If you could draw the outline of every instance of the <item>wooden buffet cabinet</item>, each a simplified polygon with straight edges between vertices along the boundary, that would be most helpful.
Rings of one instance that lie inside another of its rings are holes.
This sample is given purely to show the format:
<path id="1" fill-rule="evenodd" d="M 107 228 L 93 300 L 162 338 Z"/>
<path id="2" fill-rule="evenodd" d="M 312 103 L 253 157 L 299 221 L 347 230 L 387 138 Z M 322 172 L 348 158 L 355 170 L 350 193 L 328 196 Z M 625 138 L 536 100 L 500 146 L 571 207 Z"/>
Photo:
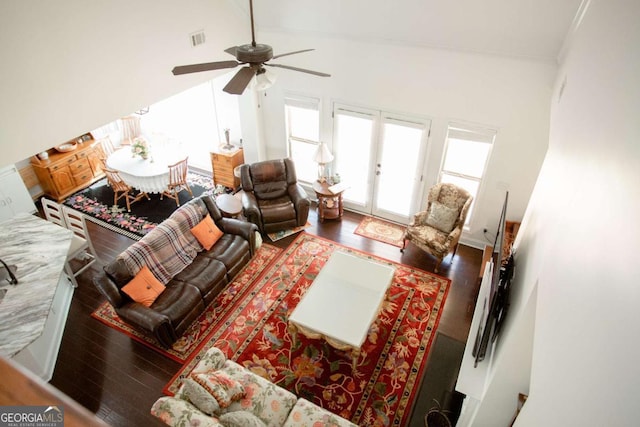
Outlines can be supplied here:
<path id="1" fill-rule="evenodd" d="M 244 163 L 243 149 L 240 148 L 235 151 L 226 152 L 221 150 L 212 152 L 210 153 L 213 171 L 213 178 L 216 185 L 220 184 L 233 189 L 240 187 L 240 179 L 234 176 L 234 169 Z"/>
<path id="2" fill-rule="evenodd" d="M 33 169 L 40 182 L 43 192 L 50 197 L 58 201 L 64 200 L 65 198 L 104 177 L 101 160 L 104 156 L 101 146 L 89 136 L 85 136 L 83 143 L 75 143 L 76 148 L 66 152 L 60 152 L 55 147 L 46 151 L 48 158 L 42 159 L 40 154 L 32 157 L 30 162 Z"/>

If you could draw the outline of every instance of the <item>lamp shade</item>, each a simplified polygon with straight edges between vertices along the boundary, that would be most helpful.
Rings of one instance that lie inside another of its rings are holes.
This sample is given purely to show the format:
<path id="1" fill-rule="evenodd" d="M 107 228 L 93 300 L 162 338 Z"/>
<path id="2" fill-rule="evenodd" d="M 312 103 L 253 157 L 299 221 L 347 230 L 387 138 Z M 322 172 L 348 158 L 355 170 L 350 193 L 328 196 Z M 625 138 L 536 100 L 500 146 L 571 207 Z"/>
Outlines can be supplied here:
<path id="1" fill-rule="evenodd" d="M 314 161 L 320 164 L 325 164 L 331 162 L 334 158 L 334 157 L 324 142 L 319 144 L 314 156 Z"/>

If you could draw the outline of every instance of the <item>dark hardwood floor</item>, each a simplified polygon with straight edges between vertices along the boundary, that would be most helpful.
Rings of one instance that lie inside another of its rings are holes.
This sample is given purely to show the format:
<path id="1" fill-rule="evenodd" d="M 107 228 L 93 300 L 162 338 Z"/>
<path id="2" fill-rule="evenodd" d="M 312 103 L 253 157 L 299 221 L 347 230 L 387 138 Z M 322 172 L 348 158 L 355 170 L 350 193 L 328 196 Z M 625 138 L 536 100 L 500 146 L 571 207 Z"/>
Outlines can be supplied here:
<path id="1" fill-rule="evenodd" d="M 79 277 L 79 285 L 74 294 L 53 378 L 50 383 L 113 426 L 143 426 L 164 425 L 148 413 L 155 400 L 162 395 L 162 388 L 180 368 L 180 364 L 165 357 L 94 319 L 90 315 L 104 299 L 90 281 L 97 270 L 88 270 Z M 460 342 L 466 342 L 478 290 L 478 276 L 482 254 L 480 250 L 461 245 L 453 262 L 446 258 L 438 273 L 453 280 L 437 332 Z M 353 233 L 363 216 L 347 211 L 341 221 L 318 222 L 313 208 L 309 219 L 312 225 L 308 232 L 388 259 L 433 272 L 435 260 L 413 245 L 409 245 L 404 254 L 396 247 L 359 236 Z M 100 259 L 103 263 L 111 261 L 133 241 L 89 222 L 89 232 Z M 426 378 L 422 382 L 421 391 L 410 422 L 411 426 L 424 426 L 424 416 L 432 402 L 419 401 L 422 396 L 442 396 L 450 386 Z M 295 235 L 271 244 L 284 248 L 294 240 Z M 447 354 L 447 349 L 437 352 L 439 358 L 458 358 L 460 354 Z M 427 363 L 427 373 L 431 365 L 436 369 L 443 364 L 430 357 Z M 455 378 L 457 371 L 442 373 Z"/>

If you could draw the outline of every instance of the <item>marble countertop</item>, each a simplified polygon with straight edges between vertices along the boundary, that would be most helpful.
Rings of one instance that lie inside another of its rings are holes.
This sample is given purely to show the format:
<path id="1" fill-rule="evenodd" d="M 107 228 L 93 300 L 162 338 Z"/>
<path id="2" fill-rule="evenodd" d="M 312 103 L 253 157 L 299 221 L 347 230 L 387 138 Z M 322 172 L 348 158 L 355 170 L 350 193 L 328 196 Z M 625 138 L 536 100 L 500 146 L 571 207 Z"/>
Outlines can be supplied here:
<path id="1" fill-rule="evenodd" d="M 16 265 L 18 285 L 11 285 L 4 281 L 0 284 L 0 288 L 7 289 L 7 293 L 0 302 L 0 356 L 12 357 L 30 344 L 41 335 L 63 270 L 72 238 L 72 232 L 64 228 L 32 215 L 22 214 L 0 223 L 0 257 L 7 265 Z"/>

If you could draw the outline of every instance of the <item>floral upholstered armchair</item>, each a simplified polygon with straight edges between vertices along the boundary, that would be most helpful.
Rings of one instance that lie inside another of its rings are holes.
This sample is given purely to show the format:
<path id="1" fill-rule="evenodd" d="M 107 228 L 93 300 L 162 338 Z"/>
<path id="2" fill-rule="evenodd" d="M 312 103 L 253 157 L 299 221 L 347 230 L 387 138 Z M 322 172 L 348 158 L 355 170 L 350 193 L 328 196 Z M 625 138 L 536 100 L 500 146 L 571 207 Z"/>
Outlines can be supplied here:
<path id="1" fill-rule="evenodd" d="M 455 255 L 467 214 L 473 198 L 467 191 L 452 184 L 440 183 L 432 187 L 429 192 L 426 210 L 416 213 L 405 231 L 402 253 L 406 247 L 407 241 L 411 241 L 417 246 L 437 258 L 436 273 L 442 261 L 449 253 L 453 251 L 452 260 Z"/>

